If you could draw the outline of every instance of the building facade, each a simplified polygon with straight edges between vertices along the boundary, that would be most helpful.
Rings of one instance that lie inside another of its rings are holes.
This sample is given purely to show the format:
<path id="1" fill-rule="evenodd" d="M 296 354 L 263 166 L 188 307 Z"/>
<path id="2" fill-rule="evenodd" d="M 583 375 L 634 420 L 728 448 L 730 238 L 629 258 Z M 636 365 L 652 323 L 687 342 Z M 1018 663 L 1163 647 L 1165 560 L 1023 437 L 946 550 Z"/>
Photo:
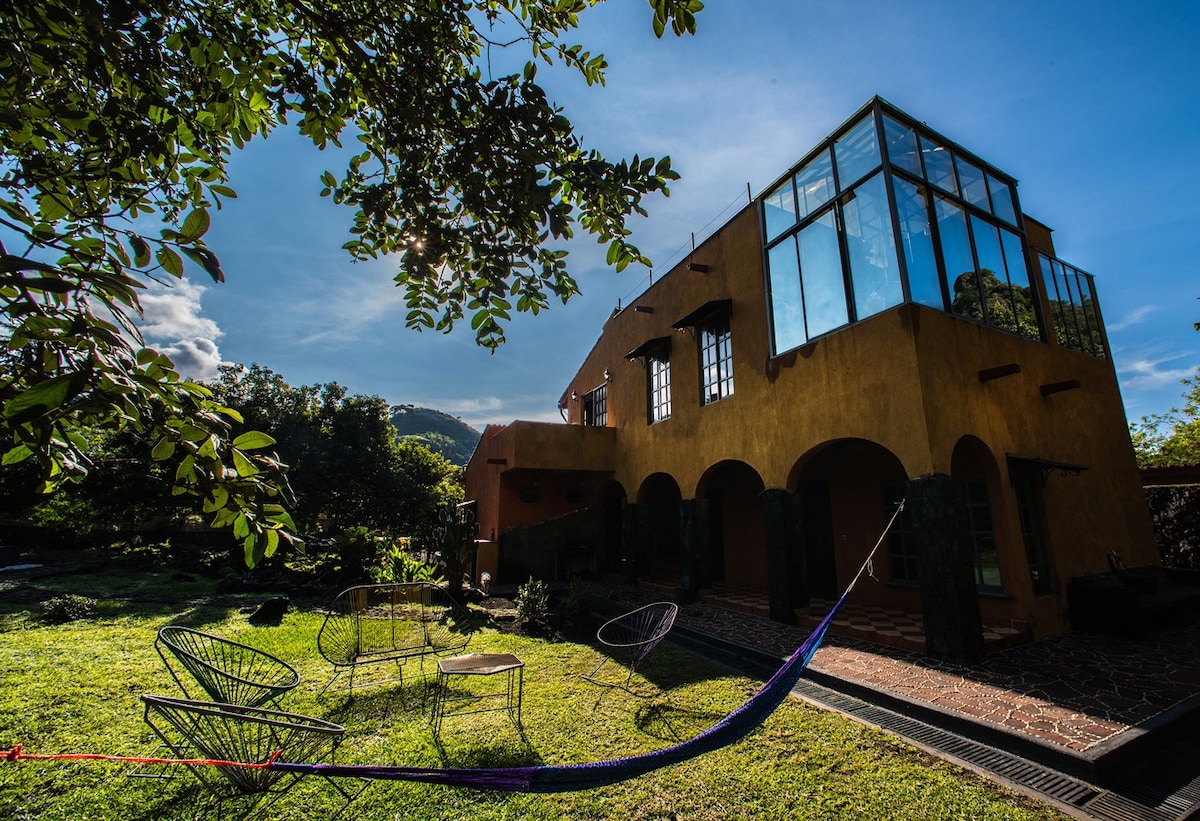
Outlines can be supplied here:
<path id="1" fill-rule="evenodd" d="M 1021 213 L 1015 179 L 876 97 L 630 304 L 614 312 L 559 402 L 567 424 L 518 422 L 487 428 L 464 475 L 485 538 L 495 546 L 494 575 L 506 583 L 596 569 L 671 584 L 687 597 L 730 588 L 758 592 L 769 604 L 769 617 L 790 623 L 841 591 L 877 539 L 900 498 L 908 501 L 855 599 L 922 616 L 929 651 L 969 659 L 983 652 L 981 629 L 990 624 L 1027 639 L 1069 630 L 1065 588 L 1069 578 L 1105 568 L 1109 550 L 1129 564 L 1158 563 L 1156 550 L 1092 277 L 1056 257 L 1049 228 Z"/>

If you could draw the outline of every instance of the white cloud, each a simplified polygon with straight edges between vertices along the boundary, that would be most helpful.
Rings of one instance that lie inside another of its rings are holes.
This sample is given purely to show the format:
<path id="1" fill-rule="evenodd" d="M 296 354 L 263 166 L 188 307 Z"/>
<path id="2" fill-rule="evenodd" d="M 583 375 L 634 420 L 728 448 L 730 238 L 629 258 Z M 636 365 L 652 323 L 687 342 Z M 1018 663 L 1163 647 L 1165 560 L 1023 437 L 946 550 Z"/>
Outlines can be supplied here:
<path id="1" fill-rule="evenodd" d="M 146 342 L 171 358 L 182 375 L 194 380 L 208 380 L 218 377 L 218 367 L 222 361 L 217 341 L 223 334 L 215 320 L 202 315 L 200 301 L 207 288 L 184 279 L 170 285 L 158 284 L 151 286 L 140 298 L 143 309 L 143 317 L 138 324 Z"/>
<path id="2" fill-rule="evenodd" d="M 1170 356 L 1157 359 L 1142 357 L 1123 362 L 1117 370 L 1125 388 L 1131 390 L 1151 390 L 1178 383 L 1193 374 L 1194 370 L 1193 366 L 1179 368 L 1163 367 L 1165 364 L 1178 361 L 1181 356 Z"/>
<path id="3" fill-rule="evenodd" d="M 1159 306 L 1145 305 L 1131 311 L 1122 318 L 1116 322 L 1107 324 L 1107 330 L 1111 333 L 1121 331 L 1129 327 L 1143 322 L 1153 313 L 1160 310 Z"/>
<path id="4" fill-rule="evenodd" d="M 170 286 L 158 284 L 152 285 L 140 298 L 144 314 L 139 324 L 146 339 L 163 340 L 174 340 L 199 337 L 214 340 L 222 335 L 216 322 L 201 315 L 200 299 L 207 289 L 184 278 Z"/>

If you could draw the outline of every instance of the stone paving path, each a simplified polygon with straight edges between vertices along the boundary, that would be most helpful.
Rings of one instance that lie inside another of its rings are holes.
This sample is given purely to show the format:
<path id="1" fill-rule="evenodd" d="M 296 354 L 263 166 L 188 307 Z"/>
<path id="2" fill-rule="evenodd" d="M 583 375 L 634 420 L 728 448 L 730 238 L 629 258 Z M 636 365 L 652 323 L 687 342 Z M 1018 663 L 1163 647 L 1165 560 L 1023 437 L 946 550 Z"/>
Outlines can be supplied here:
<path id="1" fill-rule="evenodd" d="M 1002 651 L 973 666 L 935 660 L 921 654 L 830 634 L 810 664 L 816 670 L 906 699 L 1041 740 L 1074 752 L 1086 752 L 1188 700 L 1200 701 L 1200 625 L 1160 633 L 1151 639 L 1135 640 L 1070 633 Z M 690 627 L 785 657 L 807 637 L 807 628 L 783 625 L 755 616 L 700 603 L 682 604 L 679 619 Z M 624 588 L 607 594 L 625 601 L 651 600 L 654 594 Z"/>

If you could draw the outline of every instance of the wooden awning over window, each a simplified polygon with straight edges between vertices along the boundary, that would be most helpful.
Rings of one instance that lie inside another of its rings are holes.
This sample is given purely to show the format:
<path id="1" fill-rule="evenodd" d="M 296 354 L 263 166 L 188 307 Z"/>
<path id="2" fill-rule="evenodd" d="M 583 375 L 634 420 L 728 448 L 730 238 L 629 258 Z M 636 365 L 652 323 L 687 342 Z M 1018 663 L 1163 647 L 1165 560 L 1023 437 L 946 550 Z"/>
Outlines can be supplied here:
<path id="1" fill-rule="evenodd" d="M 675 322 L 672 327 L 677 330 L 695 327 L 703 321 L 714 315 L 722 313 L 728 315 L 731 309 L 732 300 L 727 298 L 707 302 L 681 319 Z"/>

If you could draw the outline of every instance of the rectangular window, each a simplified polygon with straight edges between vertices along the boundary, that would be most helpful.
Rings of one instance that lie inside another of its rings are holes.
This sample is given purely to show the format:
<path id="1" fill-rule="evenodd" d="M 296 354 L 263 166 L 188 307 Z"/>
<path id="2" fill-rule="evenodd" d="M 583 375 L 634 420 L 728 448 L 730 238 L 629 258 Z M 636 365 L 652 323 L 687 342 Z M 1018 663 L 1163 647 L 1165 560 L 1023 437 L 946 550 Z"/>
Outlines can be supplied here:
<path id="1" fill-rule="evenodd" d="M 794 236 L 790 236 L 769 250 L 768 254 L 774 353 L 778 354 L 802 345 L 806 340 L 796 241 Z"/>
<path id="2" fill-rule="evenodd" d="M 843 207 L 843 218 L 857 319 L 862 320 L 903 302 L 903 292 L 892 229 L 892 223 L 884 177 L 881 172 L 863 183 L 850 194 Z"/>
<path id="3" fill-rule="evenodd" d="M 1040 470 L 1035 466 L 1025 462 L 1014 464 L 1010 462 L 1021 527 L 1034 595 L 1053 594 L 1055 585 L 1042 521 L 1041 477 Z"/>
<path id="4" fill-rule="evenodd" d="M 1001 589 L 1001 581 L 998 546 L 992 522 L 986 480 L 982 478 L 969 478 L 964 480 L 967 491 L 967 508 L 969 524 L 969 535 L 973 543 L 977 586 L 982 588 Z"/>
<path id="5" fill-rule="evenodd" d="M 941 310 L 945 309 L 943 296 L 934 253 L 934 248 L 924 186 L 916 186 L 898 177 L 893 177 L 893 183 L 899 219 L 900 241 L 906 264 L 911 298 L 914 302 Z"/>
<path id="6" fill-rule="evenodd" d="M 731 335 L 728 317 L 724 316 L 698 327 L 701 370 L 701 404 L 706 405 L 716 402 L 733 394 L 734 387 L 733 376 L 733 363 L 731 351 Z"/>
<path id="7" fill-rule="evenodd" d="M 901 168 L 918 177 L 922 177 L 922 172 L 917 137 L 914 131 L 885 115 L 883 119 L 888 159 L 892 165 Z"/>
<path id="8" fill-rule="evenodd" d="M 653 424 L 668 419 L 671 415 L 671 397 L 669 352 L 665 351 L 648 354 L 646 360 L 648 383 L 649 411 L 649 423 Z"/>
<path id="9" fill-rule="evenodd" d="M 811 339 L 848 323 L 848 311 L 835 217 L 833 212 L 829 211 L 805 227 L 798 235 L 800 269 L 805 319 L 806 339 Z"/>
<path id="10" fill-rule="evenodd" d="M 768 241 L 779 235 L 796 224 L 796 206 L 792 180 L 788 179 L 778 188 L 764 197 L 764 217 L 766 234 Z"/>
<path id="11" fill-rule="evenodd" d="M 835 190 L 832 165 L 829 151 L 825 150 L 817 157 L 811 161 L 796 174 L 798 216 L 802 219 L 820 209 L 820 207 L 833 198 Z"/>
<path id="12" fill-rule="evenodd" d="M 881 165 L 874 115 L 868 114 L 835 143 L 834 150 L 839 190 L 845 191 L 857 181 Z"/>
<path id="13" fill-rule="evenodd" d="M 938 196 L 935 200 L 935 211 L 946 278 L 949 286 L 952 313 L 983 321 L 983 311 L 965 214 L 961 208 L 945 198 Z"/>
<path id="14" fill-rule="evenodd" d="M 956 196 L 959 191 L 954 168 L 953 157 L 949 149 L 935 143 L 930 142 L 924 137 L 920 137 L 920 145 L 928 180 L 933 185 Z"/>
<path id="15" fill-rule="evenodd" d="M 607 382 L 585 394 L 583 398 L 583 425 L 602 427 L 607 426 Z"/>
<path id="16" fill-rule="evenodd" d="M 1056 341 L 1061 346 L 1100 358 L 1107 358 L 1107 349 L 1097 309 L 1097 303 L 1093 279 L 1090 275 L 1056 259 L 1039 254 L 1039 259 L 1048 293 L 1051 315 L 1054 321 Z"/>
<path id="17" fill-rule="evenodd" d="M 991 211 L 984 174 L 981 168 L 961 157 L 956 156 L 956 167 L 963 197 L 966 201 L 986 211 Z"/>

